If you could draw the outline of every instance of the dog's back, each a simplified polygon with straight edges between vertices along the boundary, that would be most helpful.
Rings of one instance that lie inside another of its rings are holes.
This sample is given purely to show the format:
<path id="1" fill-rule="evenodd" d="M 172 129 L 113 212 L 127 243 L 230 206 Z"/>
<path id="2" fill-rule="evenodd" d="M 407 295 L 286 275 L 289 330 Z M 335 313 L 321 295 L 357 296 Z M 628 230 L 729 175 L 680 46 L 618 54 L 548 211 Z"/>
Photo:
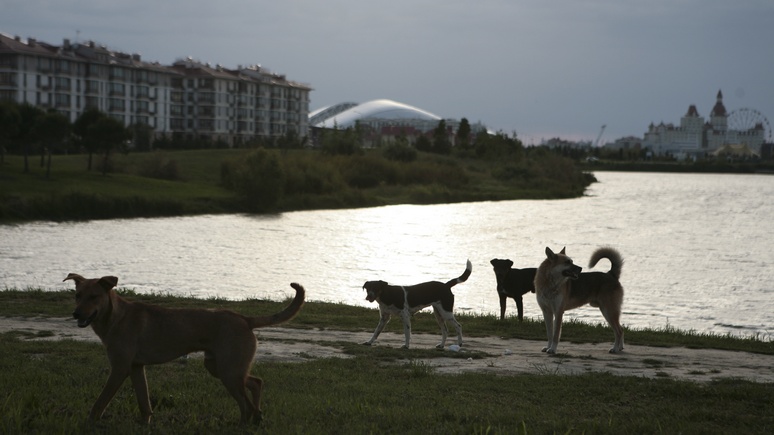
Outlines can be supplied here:
<path id="1" fill-rule="evenodd" d="M 569 282 L 570 298 L 574 300 L 587 301 L 591 305 L 597 307 L 600 299 L 610 300 L 614 305 L 621 306 L 623 299 L 623 289 L 619 280 L 621 275 L 623 260 L 620 254 L 615 249 L 608 247 L 603 247 L 598 249 L 592 254 L 589 264 L 589 268 L 594 267 L 601 259 L 606 258 L 611 262 L 611 269 L 607 272 L 589 272 L 581 273 L 577 279 Z"/>
<path id="2" fill-rule="evenodd" d="M 515 296 L 520 296 L 528 292 L 534 292 L 534 278 L 538 268 L 526 268 L 522 269 L 512 268 L 505 277 L 502 288 L 507 294 Z"/>

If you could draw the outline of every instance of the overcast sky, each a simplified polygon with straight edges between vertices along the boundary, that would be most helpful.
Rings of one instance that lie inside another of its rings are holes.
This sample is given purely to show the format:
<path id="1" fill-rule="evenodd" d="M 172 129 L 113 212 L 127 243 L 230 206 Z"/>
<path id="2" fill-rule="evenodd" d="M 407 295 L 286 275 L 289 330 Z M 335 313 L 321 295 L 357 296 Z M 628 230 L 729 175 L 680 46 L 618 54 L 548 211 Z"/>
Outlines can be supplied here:
<path id="1" fill-rule="evenodd" d="M 527 144 L 554 137 L 594 140 L 605 123 L 604 143 L 626 135 L 642 136 L 651 122 L 678 123 L 692 103 L 707 120 L 718 90 L 723 90 L 726 109 L 755 109 L 774 122 L 774 1 L 770 0 L 450 0 L 325 0 L 266 0 L 0 0 L 0 33 L 60 44 L 65 37 L 73 41 L 94 41 L 120 51 L 140 53 L 144 60 L 169 64 L 186 56 L 231 68 L 254 63 L 313 87 L 310 110 L 345 101 L 364 102 L 383 97 L 422 108 L 442 117 L 480 121 L 493 130 L 514 132 Z"/>

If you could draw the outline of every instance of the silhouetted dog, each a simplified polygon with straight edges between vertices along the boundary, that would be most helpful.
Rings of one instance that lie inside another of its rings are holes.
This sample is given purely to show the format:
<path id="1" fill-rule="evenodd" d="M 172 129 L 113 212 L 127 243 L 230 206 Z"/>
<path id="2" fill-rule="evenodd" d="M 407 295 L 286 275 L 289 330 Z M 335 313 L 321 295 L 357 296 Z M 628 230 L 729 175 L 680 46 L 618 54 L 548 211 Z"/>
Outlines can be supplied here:
<path id="1" fill-rule="evenodd" d="M 500 317 L 503 321 L 505 314 L 507 297 L 510 297 L 514 299 L 517 305 L 519 322 L 523 320 L 523 303 L 522 296 L 528 292 L 535 292 L 534 287 L 534 280 L 537 268 L 512 268 L 513 262 L 507 259 L 492 259 L 490 262 L 493 267 L 497 282 L 497 290 L 500 301 Z"/>

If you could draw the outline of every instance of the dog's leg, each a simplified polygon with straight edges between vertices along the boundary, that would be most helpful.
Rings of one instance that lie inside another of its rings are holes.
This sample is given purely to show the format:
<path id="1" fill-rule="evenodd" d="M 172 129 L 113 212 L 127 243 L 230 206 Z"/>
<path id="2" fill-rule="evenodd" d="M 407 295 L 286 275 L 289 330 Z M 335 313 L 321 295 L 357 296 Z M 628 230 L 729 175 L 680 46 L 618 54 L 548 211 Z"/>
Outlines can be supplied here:
<path id="1" fill-rule="evenodd" d="M 542 352 L 548 352 L 552 348 L 553 328 L 553 313 L 551 309 L 547 305 L 540 304 L 540 307 L 543 313 L 544 321 L 546 329 L 547 341 L 547 345 L 542 350 Z"/>
<path id="2" fill-rule="evenodd" d="M 380 313 L 380 319 L 378 324 L 370 340 L 367 341 L 361 344 L 365 345 L 371 345 L 375 341 L 391 318 L 391 314 L 384 312 Z"/>
<path id="3" fill-rule="evenodd" d="M 610 353 L 617 353 L 623 350 L 623 336 L 624 334 L 623 329 L 620 323 L 620 312 L 616 311 L 612 312 L 606 309 L 602 306 L 600 306 L 600 310 L 606 320 L 613 330 L 615 336 L 615 340 L 613 345 L 609 352 Z"/>
<path id="4" fill-rule="evenodd" d="M 560 340 L 562 325 L 563 312 L 561 309 L 556 311 L 554 315 L 553 324 L 553 329 L 552 346 L 546 352 L 550 354 L 555 354 Z"/>
<path id="5" fill-rule="evenodd" d="M 407 308 L 400 312 L 403 323 L 403 325 L 405 340 L 404 345 L 401 347 L 408 349 L 410 345 L 411 329 L 411 314 Z"/>
<path id="6" fill-rule="evenodd" d="M 262 420 L 262 412 L 260 404 L 261 397 L 263 385 L 263 380 L 260 378 L 252 376 L 248 376 L 246 382 L 246 387 L 250 392 L 252 397 L 253 407 L 254 411 L 252 417 L 252 423 L 260 423 Z"/>
<path id="7" fill-rule="evenodd" d="M 100 419 L 106 408 L 124 381 L 129 375 L 131 371 L 131 366 L 121 367 L 112 366 L 110 374 L 106 383 L 103 389 L 92 408 L 89 415 L 89 419 L 93 421 Z"/>
<path id="8" fill-rule="evenodd" d="M 220 377 L 221 381 L 227 390 L 237 402 L 240 410 L 240 421 L 242 424 L 249 422 L 253 414 L 253 406 L 249 401 L 246 394 L 246 378 L 242 375 L 231 375 L 227 377 Z"/>
<path id="9" fill-rule="evenodd" d="M 149 396 L 146 375 L 143 365 L 133 365 L 131 371 L 130 377 L 133 385 L 141 414 L 143 422 L 147 424 L 149 423 L 153 414 L 149 398 Z"/>
<path id="10" fill-rule="evenodd" d="M 498 294 L 500 302 L 500 320 L 504 320 L 505 313 L 506 309 L 507 297 L 505 294 L 501 293 L 498 292 Z"/>
<path id="11" fill-rule="evenodd" d="M 518 319 L 520 322 L 523 321 L 523 300 L 522 296 L 519 296 L 514 298 L 516 302 L 517 306 L 518 314 Z"/>
<path id="12" fill-rule="evenodd" d="M 463 342 L 462 337 L 462 329 L 460 324 L 453 315 L 450 315 L 449 321 L 453 324 L 456 330 L 458 341 L 457 339 L 458 346 L 462 346 Z"/>
<path id="13" fill-rule="evenodd" d="M 439 349 L 443 349 L 448 336 L 448 329 L 445 323 L 444 317 L 439 310 L 439 306 L 438 308 L 434 306 L 434 310 L 433 312 L 441 331 L 441 342 L 435 347 Z"/>

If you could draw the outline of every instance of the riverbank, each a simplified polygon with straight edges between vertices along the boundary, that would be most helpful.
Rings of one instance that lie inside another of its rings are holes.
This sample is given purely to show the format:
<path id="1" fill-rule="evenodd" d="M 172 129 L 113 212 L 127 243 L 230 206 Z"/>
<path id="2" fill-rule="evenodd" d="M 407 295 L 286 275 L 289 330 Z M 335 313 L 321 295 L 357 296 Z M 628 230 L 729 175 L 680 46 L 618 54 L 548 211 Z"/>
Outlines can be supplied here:
<path id="1" fill-rule="evenodd" d="M 436 350 L 437 328 L 430 312 L 415 315 L 412 349 L 403 349 L 399 322 L 392 322 L 373 347 L 359 344 L 370 336 L 378 311 L 332 304 L 307 303 L 297 318 L 282 326 L 255 330 L 259 344 L 252 373 L 264 379 L 263 406 L 265 422 L 254 426 L 237 426 L 238 410 L 228 393 L 203 368 L 201 354 L 146 368 L 154 416 L 150 427 L 138 423 L 137 405 L 130 382 L 125 382 L 97 424 L 85 424 L 85 417 L 109 374 L 105 351 L 90 328 L 78 328 L 72 319 L 61 315 L 72 309 L 72 292 L 0 291 L 0 370 L 2 431 L 6 433 L 91 433 L 136 434 L 152 432 L 239 433 L 575 433 L 605 434 L 673 432 L 688 433 L 769 433 L 774 424 L 774 371 L 768 343 L 711 336 L 711 343 L 678 331 L 627 331 L 627 344 L 622 354 L 608 354 L 609 331 L 577 323 L 568 324 L 560 353 L 552 357 L 541 352 L 540 326 L 536 322 L 500 321 L 491 316 L 459 316 L 466 333 L 462 350 Z M 124 295 L 166 306 L 230 308 L 247 315 L 276 312 L 286 303 L 253 300 L 237 302 L 156 296 Z M 764 351 L 752 352 L 711 349 L 723 342 Z M 668 342 L 677 339 L 681 344 L 647 346 L 639 343 Z M 578 337 L 579 329 L 593 337 Z"/>
<path id="2" fill-rule="evenodd" d="M 257 174 L 265 172 L 259 168 L 248 169 L 240 167 L 255 150 L 233 149 L 182 151 L 122 154 L 112 155 L 107 175 L 97 168 L 88 171 L 88 155 L 53 156 L 50 172 L 34 158 L 30 159 L 29 172 L 23 172 L 24 162 L 22 156 L 7 156 L 0 168 L 0 222 L 43 220 L 58 221 L 232 213 L 271 213 L 300 210 L 354 208 L 396 204 L 432 204 L 491 200 L 571 198 L 581 196 L 595 178 L 569 160 L 551 153 L 531 153 L 522 151 L 502 159 L 467 158 L 420 153 L 414 161 L 404 162 L 383 157 L 381 150 L 369 150 L 359 154 L 347 156 L 324 154 L 317 150 L 268 150 L 257 159 L 276 169 L 276 176 L 263 182 L 258 175 L 243 182 L 258 183 L 252 188 L 245 188 L 235 177 L 255 169 Z M 275 191 L 264 191 L 269 183 Z"/>
<path id="3" fill-rule="evenodd" d="M 689 342 L 684 346 L 661 347 L 627 344 L 622 354 L 608 354 L 609 343 L 575 343 L 570 340 L 561 343 L 560 353 L 550 356 L 540 352 L 544 341 L 492 336 L 466 337 L 462 349 L 447 346 L 445 352 L 439 352 L 431 357 L 419 354 L 411 358 L 417 363 L 425 364 L 439 374 L 475 373 L 497 375 L 579 375 L 591 373 L 607 373 L 619 376 L 633 376 L 654 379 L 666 378 L 676 380 L 706 383 L 731 378 L 753 382 L 774 383 L 774 356 L 741 351 L 693 348 Z M 319 358 L 353 358 L 342 343 L 358 344 L 368 339 L 372 331 L 353 331 L 338 330 L 334 328 L 299 329 L 278 327 L 256 330 L 260 346 L 255 362 L 297 363 Z M 90 328 L 78 328 L 71 318 L 23 317 L 0 317 L 0 333 L 11 333 L 27 340 L 40 341 L 73 340 L 99 344 L 99 339 Z M 403 334 L 397 331 L 382 333 L 374 347 L 400 350 L 404 340 Z M 415 333 L 412 337 L 412 349 L 433 350 L 439 339 L 433 333 Z"/>

